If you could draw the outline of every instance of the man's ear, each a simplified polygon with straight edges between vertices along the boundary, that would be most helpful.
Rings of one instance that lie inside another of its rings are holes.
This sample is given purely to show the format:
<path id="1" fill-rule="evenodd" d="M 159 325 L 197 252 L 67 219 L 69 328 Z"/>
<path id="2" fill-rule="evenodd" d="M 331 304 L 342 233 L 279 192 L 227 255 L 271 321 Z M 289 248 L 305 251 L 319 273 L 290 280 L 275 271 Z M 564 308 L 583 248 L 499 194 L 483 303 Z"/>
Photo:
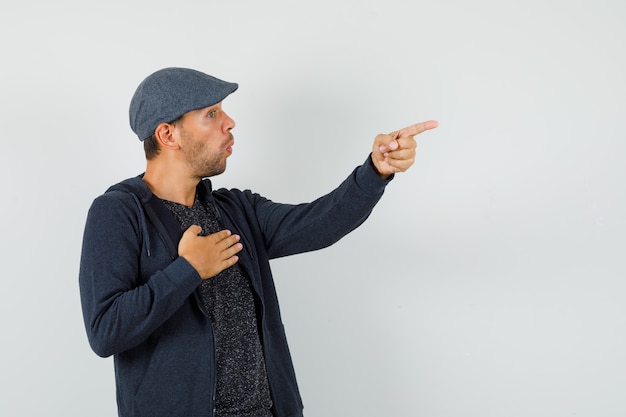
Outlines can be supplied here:
<path id="1" fill-rule="evenodd" d="M 179 145 L 177 139 L 174 134 L 175 126 L 170 123 L 160 123 L 155 130 L 155 135 L 157 140 L 161 146 L 165 149 L 178 149 Z"/>

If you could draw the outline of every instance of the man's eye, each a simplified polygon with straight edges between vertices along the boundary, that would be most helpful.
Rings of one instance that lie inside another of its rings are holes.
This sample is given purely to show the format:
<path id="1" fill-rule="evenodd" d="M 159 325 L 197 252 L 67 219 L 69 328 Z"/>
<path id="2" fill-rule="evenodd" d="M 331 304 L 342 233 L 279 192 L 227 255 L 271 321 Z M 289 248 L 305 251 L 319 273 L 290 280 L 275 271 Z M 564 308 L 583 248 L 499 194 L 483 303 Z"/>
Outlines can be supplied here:
<path id="1" fill-rule="evenodd" d="M 215 118 L 216 112 L 217 111 L 210 111 L 207 116 L 209 118 Z"/>

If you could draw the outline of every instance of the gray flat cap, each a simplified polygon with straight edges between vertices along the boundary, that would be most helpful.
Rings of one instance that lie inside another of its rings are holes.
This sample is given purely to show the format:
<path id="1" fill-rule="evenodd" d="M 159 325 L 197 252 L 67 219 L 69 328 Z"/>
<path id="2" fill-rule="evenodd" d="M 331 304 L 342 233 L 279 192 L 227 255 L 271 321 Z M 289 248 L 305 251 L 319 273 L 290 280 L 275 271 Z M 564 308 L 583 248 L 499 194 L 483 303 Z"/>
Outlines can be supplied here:
<path id="1" fill-rule="evenodd" d="M 238 88 L 238 84 L 224 81 L 195 70 L 183 68 L 164 68 L 150 75 L 139 85 L 132 98 L 129 110 L 130 126 L 142 142 L 153 134 L 160 123 L 167 123 L 175 120 L 184 114 L 190 111 L 211 106 L 221 102 Z"/>

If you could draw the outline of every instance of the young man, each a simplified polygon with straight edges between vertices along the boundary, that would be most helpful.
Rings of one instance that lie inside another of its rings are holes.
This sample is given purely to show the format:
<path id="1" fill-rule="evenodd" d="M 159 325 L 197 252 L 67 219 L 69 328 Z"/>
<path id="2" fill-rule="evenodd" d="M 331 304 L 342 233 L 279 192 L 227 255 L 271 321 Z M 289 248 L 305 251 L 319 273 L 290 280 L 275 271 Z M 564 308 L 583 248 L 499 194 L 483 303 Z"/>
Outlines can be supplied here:
<path id="1" fill-rule="evenodd" d="M 232 152 L 234 121 L 225 113 L 221 102 L 239 87 L 195 70 L 180 68 L 165 68 L 147 77 L 138 87 L 130 104 L 130 125 L 144 145 L 147 161 L 145 173 L 113 186 L 91 204 L 85 228 L 79 278 L 83 313 L 89 342 L 98 356 L 114 356 L 119 417 L 192 417 L 203 416 L 236 417 L 302 417 L 302 404 L 283 328 L 269 262 L 273 258 L 319 249 L 332 244 L 361 224 L 368 217 L 394 173 L 406 171 L 414 162 L 416 143 L 413 136 L 438 125 L 433 120 L 375 137 L 371 155 L 336 190 L 308 204 L 292 205 L 275 203 L 249 191 L 213 189 L 208 177 L 222 173 Z"/>

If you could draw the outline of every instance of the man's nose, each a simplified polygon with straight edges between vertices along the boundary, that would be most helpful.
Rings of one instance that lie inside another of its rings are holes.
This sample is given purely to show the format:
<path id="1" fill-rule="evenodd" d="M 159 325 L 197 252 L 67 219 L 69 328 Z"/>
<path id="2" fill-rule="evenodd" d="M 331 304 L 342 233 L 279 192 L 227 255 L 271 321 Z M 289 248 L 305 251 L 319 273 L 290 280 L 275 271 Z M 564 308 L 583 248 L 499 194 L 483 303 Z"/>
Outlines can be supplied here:
<path id="1" fill-rule="evenodd" d="M 236 125 L 235 121 L 227 114 L 225 113 L 226 118 L 225 123 L 225 127 L 227 131 L 233 129 Z"/>

